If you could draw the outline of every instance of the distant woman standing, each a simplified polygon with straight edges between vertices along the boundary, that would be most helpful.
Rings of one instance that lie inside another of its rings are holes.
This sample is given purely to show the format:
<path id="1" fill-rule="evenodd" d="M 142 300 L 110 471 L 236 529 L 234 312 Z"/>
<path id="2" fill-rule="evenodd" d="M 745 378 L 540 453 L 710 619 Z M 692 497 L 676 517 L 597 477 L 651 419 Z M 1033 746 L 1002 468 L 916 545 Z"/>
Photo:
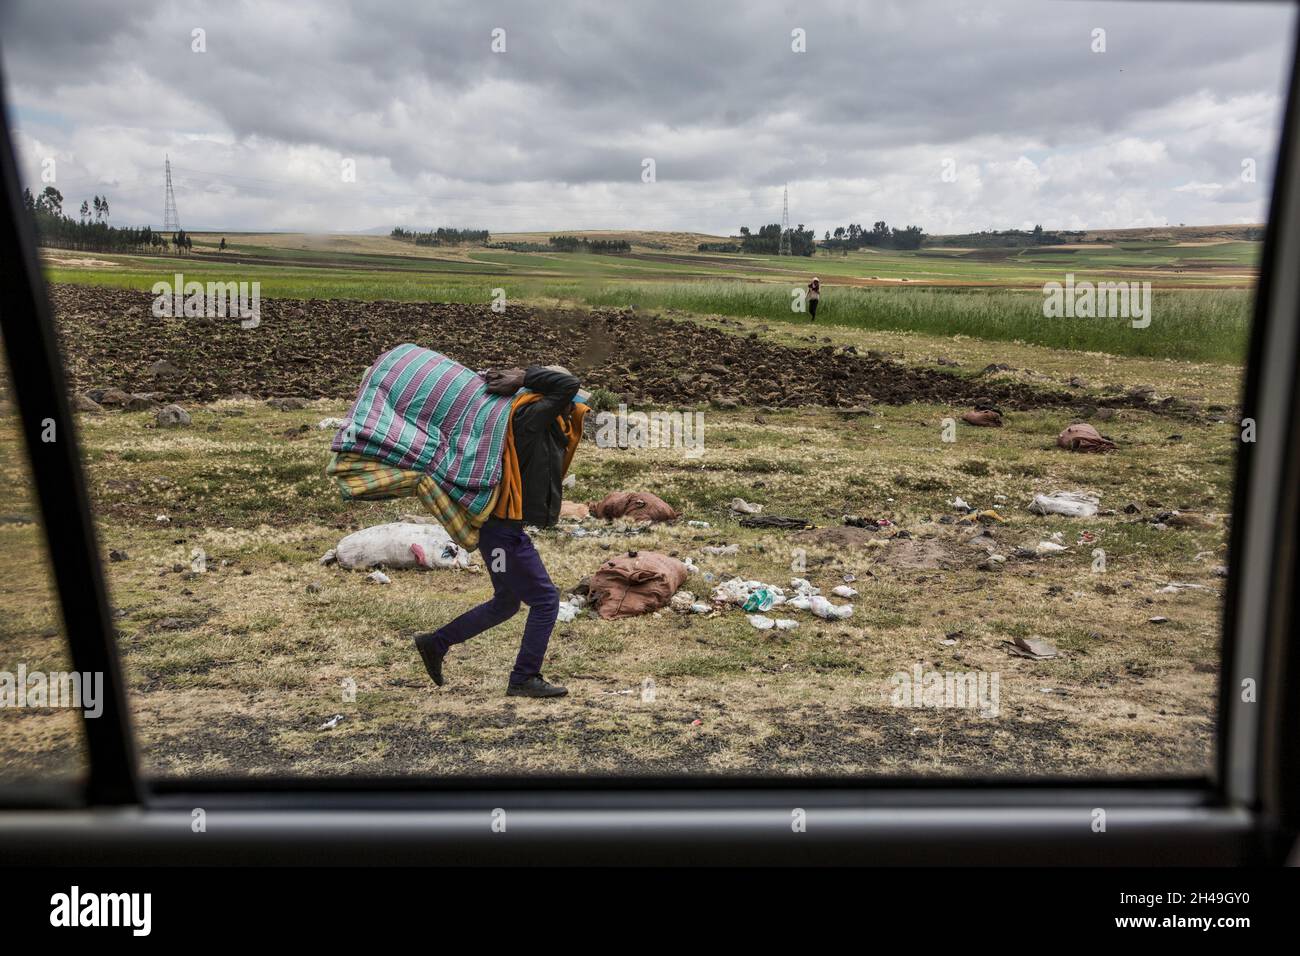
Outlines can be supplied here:
<path id="1" fill-rule="evenodd" d="M 807 302 L 811 320 L 815 321 L 820 295 L 820 278 L 814 277 L 808 285 Z"/>

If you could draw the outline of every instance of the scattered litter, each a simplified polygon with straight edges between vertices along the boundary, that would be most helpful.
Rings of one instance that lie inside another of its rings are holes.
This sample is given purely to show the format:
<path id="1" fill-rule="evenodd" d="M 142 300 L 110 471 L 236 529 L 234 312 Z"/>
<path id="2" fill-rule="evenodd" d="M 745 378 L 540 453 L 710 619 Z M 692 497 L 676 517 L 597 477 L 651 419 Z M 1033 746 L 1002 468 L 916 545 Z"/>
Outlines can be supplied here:
<path id="1" fill-rule="evenodd" d="M 569 474 L 562 480 L 562 487 L 567 488 L 571 488 L 576 486 L 576 474 Z"/>
<path id="2" fill-rule="evenodd" d="M 1206 586 L 1194 583 L 1176 582 L 1171 582 L 1163 587 L 1158 589 L 1156 593 L 1169 594 L 1175 594 L 1187 590 L 1198 590 L 1213 593 L 1217 593 L 1213 589 Z"/>
<path id="3" fill-rule="evenodd" d="M 739 549 L 739 545 L 734 543 L 723 546 L 704 546 L 701 550 L 707 554 L 718 556 L 733 555 L 738 553 Z"/>
<path id="4" fill-rule="evenodd" d="M 1012 655 L 1033 659 L 1048 659 L 1057 657 L 1059 652 L 1056 646 L 1047 641 L 1040 638 L 1028 638 L 1016 637 L 1011 641 L 1003 641 Z"/>
<path id="5" fill-rule="evenodd" d="M 1040 541 L 1034 549 L 1036 554 L 1040 555 L 1063 552 L 1069 549 L 1052 541 Z"/>
<path id="6" fill-rule="evenodd" d="M 824 597 L 817 595 L 809 598 L 811 612 L 818 617 L 825 619 L 845 619 L 851 616 L 853 612 L 853 604 L 837 606 Z"/>
<path id="7" fill-rule="evenodd" d="M 948 504 L 955 510 L 964 513 L 968 513 L 973 510 L 967 502 L 959 496 L 957 496 Z"/>
<path id="8" fill-rule="evenodd" d="M 1097 533 L 1089 531 L 1084 531 L 1081 534 L 1076 543 L 1080 546 L 1090 546 L 1095 543 L 1098 539 Z"/>
<path id="9" fill-rule="evenodd" d="M 858 597 L 859 592 L 855 589 L 846 585 L 840 585 L 833 588 L 831 593 L 836 596 L 847 599 Z"/>
<path id="10" fill-rule="evenodd" d="M 765 586 L 756 589 L 748 596 L 742 606 L 742 610 L 749 612 L 765 611 L 780 603 L 784 603 L 784 596 L 777 590 Z"/>
<path id="11" fill-rule="evenodd" d="M 157 524 L 164 525 L 170 524 L 170 518 L 165 514 L 159 514 L 155 516 L 155 521 Z"/>
<path id="12" fill-rule="evenodd" d="M 711 526 L 709 522 L 700 520 L 690 520 L 686 523 L 689 527 L 698 528 L 710 528 Z"/>
<path id="13" fill-rule="evenodd" d="M 774 628 L 776 623 L 774 619 L 758 614 L 751 614 L 746 617 L 752 626 L 760 630 L 766 630 Z"/>
<path id="14" fill-rule="evenodd" d="M 1006 523 L 1006 519 L 1001 516 L 996 510 L 991 509 L 987 509 L 982 511 L 967 513 L 956 522 L 962 525 L 982 524 L 987 525 L 1002 523 Z"/>
<path id="15" fill-rule="evenodd" d="M 316 425 L 317 430 L 328 430 L 335 431 L 348 425 L 348 420 L 334 417 L 330 417 L 324 419 Z"/>
<path id="16" fill-rule="evenodd" d="M 735 497 L 730 503 L 730 510 L 734 513 L 749 515 L 756 515 L 761 513 L 763 509 L 763 505 L 746 502 L 743 498 Z"/>
<path id="17" fill-rule="evenodd" d="M 680 613 L 689 613 L 692 607 L 695 603 L 695 596 L 692 592 L 685 590 L 679 590 L 674 594 L 670 600 L 670 605 L 671 609 Z"/>
<path id="18" fill-rule="evenodd" d="M 1099 497 L 1084 493 L 1056 491 L 1049 495 L 1037 494 L 1027 509 L 1032 513 L 1041 515 L 1056 514 L 1072 517 L 1092 517 L 1097 515 L 1099 508 Z"/>
<path id="19" fill-rule="evenodd" d="M 347 718 L 342 714 L 336 714 L 319 726 L 316 730 L 327 730 L 332 729 L 338 725 L 341 722 Z"/>
<path id="20" fill-rule="evenodd" d="M 386 585 L 391 583 L 391 579 L 381 571 L 375 570 L 367 576 L 367 580 L 376 584 Z"/>
<path id="21" fill-rule="evenodd" d="M 457 545 L 440 525 L 408 522 L 392 522 L 358 531 L 341 539 L 335 550 L 335 556 L 340 566 L 347 569 L 362 569 L 382 565 L 391 569 L 407 569 L 420 567 L 428 569 L 470 568 L 472 557 L 470 553 Z"/>
<path id="22" fill-rule="evenodd" d="M 725 604 L 744 605 L 752 593 L 760 589 L 765 589 L 780 597 L 784 600 L 784 592 L 778 587 L 755 580 L 745 580 L 737 577 L 726 580 L 714 589 L 711 596 L 715 603 Z"/>
<path id="23" fill-rule="evenodd" d="M 568 623 L 573 621 L 581 611 L 581 606 L 575 604 L 570 601 L 566 601 L 559 604 L 557 614 L 557 623 Z"/>
<path id="24" fill-rule="evenodd" d="M 1163 616 L 1154 616 L 1148 619 L 1149 623 L 1156 624 L 1162 624 L 1167 623 L 1169 619 Z"/>
<path id="25" fill-rule="evenodd" d="M 790 619 L 776 619 L 775 623 L 778 630 L 792 630 L 798 628 L 799 625 L 797 621 Z"/>
<path id="26" fill-rule="evenodd" d="M 847 572 L 842 575 L 842 580 L 846 583 L 854 583 L 857 579 L 855 574 L 851 572 Z"/>

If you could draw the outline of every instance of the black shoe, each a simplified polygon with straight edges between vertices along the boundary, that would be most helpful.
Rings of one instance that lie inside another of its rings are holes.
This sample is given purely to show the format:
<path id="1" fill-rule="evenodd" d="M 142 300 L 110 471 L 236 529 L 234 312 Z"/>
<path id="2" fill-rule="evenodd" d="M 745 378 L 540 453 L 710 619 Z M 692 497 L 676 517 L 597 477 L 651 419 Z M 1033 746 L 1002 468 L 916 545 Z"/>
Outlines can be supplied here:
<path id="1" fill-rule="evenodd" d="M 568 691 L 565 687 L 547 682 L 541 675 L 537 674 L 520 683 L 509 683 L 506 696 L 518 696 L 536 698 L 560 697 L 566 695 Z"/>
<path id="2" fill-rule="evenodd" d="M 444 680 L 442 669 L 442 664 L 445 654 L 438 651 L 434 633 L 426 633 L 415 636 L 414 642 L 419 652 L 427 672 L 437 686 L 443 686 Z"/>

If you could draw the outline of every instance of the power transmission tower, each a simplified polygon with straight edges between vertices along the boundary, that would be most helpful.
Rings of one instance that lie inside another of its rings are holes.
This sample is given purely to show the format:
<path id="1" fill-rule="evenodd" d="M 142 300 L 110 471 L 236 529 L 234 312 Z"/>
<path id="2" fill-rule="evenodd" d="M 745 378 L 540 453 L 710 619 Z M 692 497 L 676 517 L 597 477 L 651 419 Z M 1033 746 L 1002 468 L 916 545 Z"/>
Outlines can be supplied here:
<path id="1" fill-rule="evenodd" d="M 164 217 L 162 231 L 174 233 L 180 229 L 179 219 L 175 201 L 169 156 L 165 160 L 165 172 L 166 184 Z"/>
<path id="2" fill-rule="evenodd" d="M 788 200 L 788 185 L 784 188 L 783 204 L 783 208 L 779 249 L 778 255 L 788 256 L 792 255 L 790 235 L 790 226 Z"/>

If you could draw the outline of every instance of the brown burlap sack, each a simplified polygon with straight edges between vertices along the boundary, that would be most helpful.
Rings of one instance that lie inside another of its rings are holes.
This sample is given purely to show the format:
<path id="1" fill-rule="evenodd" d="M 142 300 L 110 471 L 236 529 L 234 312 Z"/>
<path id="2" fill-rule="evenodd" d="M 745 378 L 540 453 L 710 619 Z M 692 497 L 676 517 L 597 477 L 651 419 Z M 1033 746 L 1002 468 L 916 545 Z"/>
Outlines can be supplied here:
<path id="1" fill-rule="evenodd" d="M 625 518 L 634 521 L 647 521 L 656 522 L 676 520 L 679 516 L 678 512 L 657 496 L 647 493 L 621 491 L 608 494 L 599 502 L 593 504 L 591 510 L 598 518 L 609 519 Z"/>
<path id="2" fill-rule="evenodd" d="M 609 620 L 640 615 L 657 610 L 668 605 L 673 594 L 682 586 L 688 575 L 687 567 L 679 560 L 657 552 L 629 552 L 624 555 L 609 559 L 589 578 L 589 592 L 599 618 Z"/>
<path id="3" fill-rule="evenodd" d="M 1001 414 L 994 410 L 975 410 L 966 412 L 961 416 L 962 420 L 968 424 L 979 427 L 1003 427 L 1003 422 Z"/>
<path id="4" fill-rule="evenodd" d="M 561 518 L 584 519 L 590 516 L 590 510 L 588 505 L 578 502 L 562 501 L 559 515 Z"/>
<path id="5" fill-rule="evenodd" d="M 1078 452 L 1104 453 L 1117 449 L 1115 443 L 1099 433 L 1092 425 L 1085 423 L 1077 423 L 1069 426 L 1058 435 L 1057 443 L 1059 447 Z"/>

